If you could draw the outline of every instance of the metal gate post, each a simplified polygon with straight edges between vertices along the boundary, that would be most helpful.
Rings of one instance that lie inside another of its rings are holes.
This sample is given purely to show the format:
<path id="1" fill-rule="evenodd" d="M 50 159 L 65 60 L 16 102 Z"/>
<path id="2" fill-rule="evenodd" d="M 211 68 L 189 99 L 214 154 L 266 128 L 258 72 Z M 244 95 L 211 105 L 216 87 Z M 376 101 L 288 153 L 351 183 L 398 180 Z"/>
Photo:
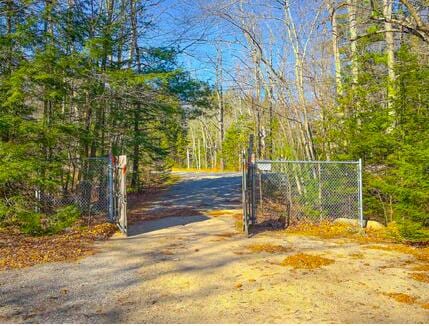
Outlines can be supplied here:
<path id="1" fill-rule="evenodd" d="M 249 144 L 247 152 L 247 181 L 248 189 L 247 193 L 248 203 L 248 222 L 249 224 L 254 222 L 254 194 L 253 196 L 254 190 L 254 175 L 253 171 L 254 163 L 253 165 L 254 159 L 253 149 L 254 145 L 254 135 L 250 133 L 249 138 Z"/>
<path id="2" fill-rule="evenodd" d="M 363 227 L 364 227 L 363 211 L 363 199 L 362 172 L 362 159 L 359 159 L 358 164 L 358 175 L 359 181 L 358 179 L 359 185 L 358 184 L 359 194 L 359 218 L 360 226 Z"/>
<path id="3" fill-rule="evenodd" d="M 113 163 L 113 156 L 110 152 L 109 154 L 108 161 L 108 212 L 109 220 L 113 222 L 115 221 L 114 212 L 114 206 L 113 208 L 114 202 L 114 193 L 113 174 L 114 170 Z"/>
<path id="4" fill-rule="evenodd" d="M 251 219 L 252 221 L 252 225 L 255 225 L 256 223 L 256 162 L 255 155 L 256 154 L 252 153 L 251 162 L 251 167 L 252 189 L 251 195 L 252 197 L 251 201 L 252 205 L 251 209 L 252 211 Z"/>
<path id="5" fill-rule="evenodd" d="M 247 165 L 245 152 L 243 149 L 242 158 L 242 200 L 243 220 L 243 230 L 247 236 L 249 235 L 248 228 L 248 216 L 247 203 L 248 205 L 247 196 L 247 184 L 246 180 L 247 176 L 247 172 L 246 165 Z"/>
<path id="6" fill-rule="evenodd" d="M 126 155 L 121 155 L 118 157 L 117 172 L 117 176 L 118 180 L 117 185 L 118 189 L 117 190 L 117 195 L 118 205 L 116 215 L 116 220 L 119 227 L 122 232 L 127 235 L 128 231 L 127 218 L 127 202 L 126 181 L 127 163 L 127 159 Z"/>

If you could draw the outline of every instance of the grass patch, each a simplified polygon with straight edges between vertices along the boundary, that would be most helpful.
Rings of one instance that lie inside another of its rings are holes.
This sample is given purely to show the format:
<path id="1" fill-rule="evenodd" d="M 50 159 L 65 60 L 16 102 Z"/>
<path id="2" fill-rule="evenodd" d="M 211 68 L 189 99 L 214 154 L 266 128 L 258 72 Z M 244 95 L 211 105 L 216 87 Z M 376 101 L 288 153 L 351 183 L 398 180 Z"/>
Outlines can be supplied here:
<path id="1" fill-rule="evenodd" d="M 420 282 L 429 283 L 429 274 L 425 273 L 414 273 L 410 274 L 410 276 L 411 278 Z"/>
<path id="2" fill-rule="evenodd" d="M 424 309 L 429 309 L 429 302 L 427 303 L 421 304 L 421 307 Z"/>
<path id="3" fill-rule="evenodd" d="M 334 260 L 316 255 L 312 255 L 299 253 L 300 254 L 293 255 L 288 257 L 281 262 L 281 266 L 290 266 L 296 269 L 314 269 L 329 265 L 335 262 Z"/>
<path id="4" fill-rule="evenodd" d="M 413 304 L 417 301 L 417 298 L 414 297 L 403 293 L 383 293 L 384 295 L 389 297 L 400 303 Z"/>
<path id="5" fill-rule="evenodd" d="M 253 244 L 246 247 L 248 248 L 251 252 L 258 253 L 264 252 L 273 254 L 276 253 L 283 253 L 290 252 L 290 248 L 284 246 L 278 245 L 274 245 L 266 243 L 262 243 L 264 244 Z"/>

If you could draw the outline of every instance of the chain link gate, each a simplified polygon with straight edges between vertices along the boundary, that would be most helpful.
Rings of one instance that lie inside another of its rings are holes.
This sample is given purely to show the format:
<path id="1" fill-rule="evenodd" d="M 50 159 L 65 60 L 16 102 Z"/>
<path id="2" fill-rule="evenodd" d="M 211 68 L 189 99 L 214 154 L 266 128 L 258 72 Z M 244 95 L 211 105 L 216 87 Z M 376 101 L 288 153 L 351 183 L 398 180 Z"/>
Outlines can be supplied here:
<path id="1" fill-rule="evenodd" d="M 252 140 L 247 155 L 243 154 L 243 229 L 248 235 L 250 226 L 257 226 L 275 228 L 282 228 L 302 222 L 317 223 L 323 221 L 332 221 L 339 218 L 355 219 L 359 221 L 360 226 L 364 227 L 362 203 L 362 167 L 361 160 L 357 161 L 297 161 L 275 160 L 257 160 L 251 150 L 253 147 Z"/>
<path id="2" fill-rule="evenodd" d="M 66 162 L 62 162 L 63 180 L 61 186 L 35 190 L 35 196 L 37 200 L 37 205 L 35 211 L 47 214 L 51 214 L 60 208 L 67 206 L 72 205 L 79 209 L 80 213 L 84 216 L 90 217 L 100 215 L 104 216 L 109 222 L 117 224 L 120 229 L 123 233 L 127 234 L 126 203 L 126 156 L 115 157 L 110 155 L 107 157 L 96 157 L 84 159 L 73 159 Z"/>

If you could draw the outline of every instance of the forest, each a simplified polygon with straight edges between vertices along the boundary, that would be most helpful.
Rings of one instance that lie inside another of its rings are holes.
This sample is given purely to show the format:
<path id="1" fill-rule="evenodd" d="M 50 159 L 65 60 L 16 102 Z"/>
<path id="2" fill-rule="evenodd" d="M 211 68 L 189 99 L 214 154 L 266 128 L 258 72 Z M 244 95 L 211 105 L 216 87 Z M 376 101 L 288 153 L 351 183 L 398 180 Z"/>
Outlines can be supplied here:
<path id="1" fill-rule="evenodd" d="M 255 135 L 255 148 L 258 158 L 313 160 L 364 160 L 364 212 L 366 217 L 388 224 L 395 222 L 403 237 L 418 241 L 428 240 L 429 208 L 429 2 L 425 0 L 237 0 L 196 1 L 138 0 L 1 0 L 0 8 L 0 225 L 17 227 L 28 233 L 52 232 L 68 224 L 67 220 L 58 227 L 40 228 L 45 218 L 53 225 L 73 210 L 55 212 L 52 223 L 34 209 L 38 202 L 34 195 L 36 189 L 68 190 L 63 167 L 75 160 L 126 153 L 129 160 L 129 192 L 141 192 L 166 179 L 172 166 L 193 169 L 236 170 L 240 169 L 240 156 L 251 134 Z M 163 42 L 154 42 L 154 36 L 164 34 L 166 24 L 172 26 Z"/>

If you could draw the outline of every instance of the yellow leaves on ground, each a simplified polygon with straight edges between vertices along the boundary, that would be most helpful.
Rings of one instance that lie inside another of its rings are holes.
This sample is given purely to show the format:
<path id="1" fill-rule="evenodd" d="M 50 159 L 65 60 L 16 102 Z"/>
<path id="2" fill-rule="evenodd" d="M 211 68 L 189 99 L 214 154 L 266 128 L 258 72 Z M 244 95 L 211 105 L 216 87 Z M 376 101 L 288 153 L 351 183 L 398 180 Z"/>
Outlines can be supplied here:
<path id="1" fill-rule="evenodd" d="M 413 271 L 425 271 L 429 272 L 429 265 L 419 265 L 421 266 L 417 266 L 413 268 Z"/>
<path id="2" fill-rule="evenodd" d="M 418 248 L 410 246 L 399 244 L 390 244 L 386 245 L 373 245 L 367 246 L 364 248 L 369 249 L 373 249 L 387 251 L 394 251 L 406 254 L 412 255 L 417 259 L 424 262 L 429 262 L 429 247 L 423 248 Z"/>
<path id="3" fill-rule="evenodd" d="M 393 299 L 398 302 L 403 303 L 410 304 L 414 304 L 417 300 L 418 299 L 414 297 L 407 294 L 401 293 L 382 293 L 385 295 Z"/>
<path id="4" fill-rule="evenodd" d="M 92 245 L 95 240 L 103 240 L 108 238 L 117 230 L 115 225 L 107 223 L 103 223 L 83 228 L 78 227 L 67 233 L 48 236 L 35 237 L 27 236 L 11 231 L 8 232 L 4 231 L 0 234 L 0 269 L 20 268 L 27 267 L 42 263 L 65 261 L 73 261 L 91 254 L 95 251 Z"/>
<path id="5" fill-rule="evenodd" d="M 359 226 L 339 223 L 335 223 L 327 221 L 323 221 L 319 223 L 301 223 L 288 227 L 284 232 L 288 234 L 292 234 L 310 236 L 314 236 L 325 239 L 340 238 L 350 238 L 355 240 L 368 241 L 374 238 L 379 239 L 376 232 L 367 230 L 366 232 L 362 230 Z"/>
<path id="6" fill-rule="evenodd" d="M 226 217 L 233 218 L 235 221 L 235 228 L 238 232 L 242 232 L 243 230 L 243 224 L 242 217 L 243 219 L 242 210 L 238 209 L 231 209 L 229 210 L 215 210 L 205 211 L 204 213 L 205 215 L 213 218 L 220 217 Z"/>
<path id="7" fill-rule="evenodd" d="M 316 255 L 312 255 L 299 253 L 300 254 L 293 255 L 288 257 L 281 262 L 281 266 L 290 266 L 296 269 L 312 269 L 319 268 L 323 266 L 329 265 L 335 262 L 334 260 Z"/>
<path id="8" fill-rule="evenodd" d="M 365 258 L 364 254 L 359 252 L 357 253 L 353 253 L 348 256 L 352 258 L 355 259 L 361 259 Z"/>
<path id="9" fill-rule="evenodd" d="M 261 244 L 255 243 L 257 244 L 252 244 L 246 247 L 252 252 L 257 253 L 263 252 L 270 253 L 283 253 L 290 252 L 290 248 L 283 246 L 279 245 L 275 245 L 267 243 L 259 243 Z"/>
<path id="10" fill-rule="evenodd" d="M 425 273 L 413 273 L 409 276 L 415 280 L 426 283 L 429 283 L 429 274 Z"/>
<path id="11" fill-rule="evenodd" d="M 242 210 L 240 209 L 231 209 L 227 210 L 212 210 L 204 212 L 207 216 L 212 217 L 231 217 L 236 220 L 242 220 Z"/>

